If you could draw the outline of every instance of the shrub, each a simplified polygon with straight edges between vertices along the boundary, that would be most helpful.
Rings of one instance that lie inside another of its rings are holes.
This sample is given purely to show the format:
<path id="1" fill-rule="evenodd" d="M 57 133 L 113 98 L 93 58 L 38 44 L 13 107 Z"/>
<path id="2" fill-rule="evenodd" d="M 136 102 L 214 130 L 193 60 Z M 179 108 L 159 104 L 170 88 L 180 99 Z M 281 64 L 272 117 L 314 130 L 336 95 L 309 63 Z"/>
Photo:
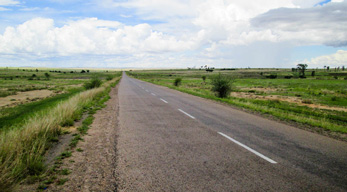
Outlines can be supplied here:
<path id="1" fill-rule="evenodd" d="M 182 78 L 176 78 L 174 81 L 174 85 L 177 86 L 181 85 Z"/>
<path id="2" fill-rule="evenodd" d="M 272 75 L 267 75 L 266 78 L 272 79 L 276 79 L 277 78 L 277 74 L 270 74 Z"/>
<path id="3" fill-rule="evenodd" d="M 110 75 L 106 77 L 107 82 L 108 81 L 113 79 L 114 78 Z"/>
<path id="4" fill-rule="evenodd" d="M 86 89 L 92 89 L 97 87 L 101 87 L 100 86 L 102 83 L 102 81 L 96 77 L 93 77 L 90 81 L 85 83 L 84 86 Z"/>
<path id="5" fill-rule="evenodd" d="M 46 73 L 44 74 L 47 80 L 49 80 L 50 76 L 48 73 Z"/>
<path id="6" fill-rule="evenodd" d="M 205 83 L 206 79 L 206 76 L 204 75 L 203 74 L 202 79 Z"/>
<path id="7" fill-rule="evenodd" d="M 226 75 L 221 75 L 221 73 L 220 73 L 217 75 L 212 77 L 211 79 L 212 87 L 212 91 L 217 92 L 217 96 L 221 98 L 223 98 L 227 97 L 230 93 L 232 89 L 232 84 L 233 82 L 231 77 Z"/>
<path id="8" fill-rule="evenodd" d="M 305 99 L 301 102 L 307 104 L 312 104 L 313 102 L 309 99 Z"/>

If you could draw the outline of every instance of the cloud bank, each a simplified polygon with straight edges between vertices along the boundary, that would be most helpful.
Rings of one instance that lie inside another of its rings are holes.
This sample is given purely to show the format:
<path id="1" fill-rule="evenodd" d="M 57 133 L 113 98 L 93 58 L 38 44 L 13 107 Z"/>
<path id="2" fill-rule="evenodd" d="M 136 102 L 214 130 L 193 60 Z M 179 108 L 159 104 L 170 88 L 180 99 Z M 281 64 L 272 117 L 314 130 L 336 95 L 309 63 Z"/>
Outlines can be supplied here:
<path id="1" fill-rule="evenodd" d="M 0 36 L 0 55 L 13 60 L 17 57 L 26 58 L 32 61 L 42 60 L 54 62 L 60 57 L 69 58 L 74 57 L 83 59 L 83 55 L 93 56 L 105 63 L 128 63 L 132 62 L 139 66 L 135 59 L 141 59 L 146 66 L 164 63 L 166 67 L 172 66 L 193 65 L 194 61 L 213 63 L 218 63 L 222 66 L 231 65 L 236 62 L 246 63 L 242 65 L 258 66 L 257 62 L 266 62 L 278 67 L 276 63 L 283 62 L 289 58 L 289 54 L 277 53 L 270 59 L 263 56 L 276 50 L 289 50 L 289 47 L 313 45 L 339 47 L 347 47 L 347 2 L 340 0 L 333 0 L 329 3 L 324 4 L 319 0 L 265 0 L 261 1 L 253 0 L 165 0 L 131 0 L 123 2 L 109 0 L 90 0 L 87 4 L 101 10 L 113 10 L 126 9 L 131 11 L 119 14 L 120 19 L 137 20 L 136 24 L 109 19 L 100 19 L 96 17 L 73 17 L 61 18 L 35 17 L 18 25 L 8 26 Z M 0 10 L 7 10 L 20 5 L 23 12 L 34 14 L 37 9 L 59 12 L 51 8 L 25 7 L 23 2 L 12 0 L 0 0 Z M 347 57 L 332 57 L 322 56 L 319 60 L 328 60 L 332 62 L 345 63 Z M 50 0 L 61 5 L 80 3 L 83 1 Z M 240 62 L 242 58 L 249 63 Z M 312 63 L 317 62 L 312 58 Z M 256 58 L 251 60 L 252 55 Z"/>

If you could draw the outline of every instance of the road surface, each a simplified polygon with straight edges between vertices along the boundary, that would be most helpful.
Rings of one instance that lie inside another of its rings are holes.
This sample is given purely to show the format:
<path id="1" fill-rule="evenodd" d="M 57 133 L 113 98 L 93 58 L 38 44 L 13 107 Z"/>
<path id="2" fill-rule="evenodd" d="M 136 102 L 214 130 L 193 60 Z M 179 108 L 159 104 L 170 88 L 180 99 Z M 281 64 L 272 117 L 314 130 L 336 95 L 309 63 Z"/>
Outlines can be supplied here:
<path id="1" fill-rule="evenodd" d="M 124 74 L 119 89 L 119 128 L 117 144 L 117 167 L 116 172 L 118 179 L 117 183 L 118 191 L 347 191 L 347 146 L 345 142 L 339 141 L 241 111 L 225 105 L 131 78 Z"/>

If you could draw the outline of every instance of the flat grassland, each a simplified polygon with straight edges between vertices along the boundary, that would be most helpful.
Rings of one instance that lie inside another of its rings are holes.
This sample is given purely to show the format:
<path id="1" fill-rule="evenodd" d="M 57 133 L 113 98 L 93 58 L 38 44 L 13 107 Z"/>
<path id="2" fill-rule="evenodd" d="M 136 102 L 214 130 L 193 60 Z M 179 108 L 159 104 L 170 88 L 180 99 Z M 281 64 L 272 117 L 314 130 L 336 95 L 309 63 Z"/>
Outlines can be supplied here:
<path id="1" fill-rule="evenodd" d="M 84 73 L 81 73 L 82 69 L 77 70 L 63 69 L 53 69 L 19 68 L 14 69 L 0 68 L 0 131 L 23 124 L 28 117 L 34 116 L 35 113 L 43 111 L 53 107 L 60 102 L 65 100 L 74 95 L 84 90 L 83 84 L 93 77 L 95 77 L 106 80 L 105 79 L 119 75 L 119 72 L 111 71 L 108 72 L 99 70 L 88 71 L 86 69 Z"/>
<path id="2" fill-rule="evenodd" d="M 299 78 L 299 73 L 290 69 L 216 69 L 212 72 L 208 72 L 194 69 L 196 70 L 152 70 L 132 71 L 128 72 L 129 75 L 142 80 L 164 86 L 198 96 L 226 103 L 253 111 L 256 111 L 289 122 L 294 122 L 301 125 L 305 128 L 345 140 L 347 131 L 347 71 L 324 70 L 310 69 L 306 71 L 306 78 Z M 229 76 L 233 79 L 232 90 L 228 98 L 218 98 L 212 90 L 211 77 L 220 73 Z M 182 79 L 181 85 L 175 87 L 174 82 L 177 77 Z M 313 75 L 312 77 L 312 71 L 315 71 Z M 202 80 L 205 75 L 206 79 Z"/>

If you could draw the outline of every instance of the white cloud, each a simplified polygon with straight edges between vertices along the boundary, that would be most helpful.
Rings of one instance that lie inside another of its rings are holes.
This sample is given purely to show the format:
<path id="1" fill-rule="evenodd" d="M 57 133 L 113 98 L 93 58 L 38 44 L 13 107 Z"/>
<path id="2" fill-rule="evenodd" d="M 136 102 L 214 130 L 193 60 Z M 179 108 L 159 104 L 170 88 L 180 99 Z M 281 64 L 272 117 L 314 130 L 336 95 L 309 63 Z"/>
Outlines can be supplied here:
<path id="1" fill-rule="evenodd" d="M 7 8 L 2 7 L 0 7 L 0 11 L 7 11 L 12 10 Z"/>
<path id="2" fill-rule="evenodd" d="M 19 1 L 11 0 L 0 0 L 0 6 L 11 6 L 20 4 L 20 2 Z"/>
<path id="3" fill-rule="evenodd" d="M 46 56 L 82 54 L 108 55 L 123 54 L 129 54 L 145 52 L 154 52 L 181 51 L 190 49 L 195 43 L 191 41 L 187 41 L 177 40 L 174 36 L 170 36 L 158 31 L 153 31 L 150 25 L 146 24 L 141 24 L 133 26 L 128 26 L 118 22 L 114 21 L 99 20 L 95 18 L 90 18 L 69 22 L 65 25 L 61 27 L 55 27 L 53 19 L 37 18 L 28 21 L 16 27 L 7 27 L 3 35 L 0 35 L 0 53 L 7 54 L 32 54 L 40 56 Z"/>
<path id="4" fill-rule="evenodd" d="M 83 5 L 94 10 L 106 10 L 113 13 L 118 11 L 122 21 L 138 24 L 127 25 L 116 21 L 110 21 L 93 18 L 79 19 L 87 17 L 86 10 L 78 16 L 78 11 L 71 17 L 67 18 L 61 15 L 65 10 L 54 10 L 59 17 L 52 19 L 38 18 L 29 20 L 17 26 L 7 27 L 0 36 L 0 56 L 17 55 L 33 58 L 51 58 L 87 55 L 92 55 L 99 59 L 104 56 L 106 65 L 118 61 L 135 63 L 142 66 L 157 63 L 177 65 L 199 62 L 211 64 L 215 61 L 220 66 L 235 63 L 241 63 L 241 65 L 258 66 L 264 65 L 262 61 L 269 67 L 285 62 L 290 63 L 286 59 L 290 53 L 286 54 L 279 53 L 279 51 L 288 51 L 292 46 L 301 45 L 324 45 L 340 47 L 347 45 L 347 3 L 342 0 L 334 0 L 330 3 L 315 6 L 323 0 L 187 0 L 130 0 L 126 1 L 112 0 L 90 0 Z M 81 0 L 49 0 L 49 1 L 66 5 L 83 1 Z M 8 6 L 17 5 L 20 1 L 8 0 L 0 0 L 0 5 L 6 1 Z M 52 10 L 41 10 L 43 17 L 53 17 Z M 35 8 L 27 8 L 22 8 L 31 14 L 30 18 L 36 14 Z M 269 57 L 272 52 L 276 52 L 274 56 Z M 253 50 L 251 59 L 249 50 Z"/>
<path id="5" fill-rule="evenodd" d="M 333 67 L 346 66 L 347 68 L 347 51 L 343 50 L 339 50 L 335 53 L 330 55 L 325 55 L 314 58 L 312 58 L 309 62 L 308 60 L 309 67 L 319 67 L 328 66 Z"/>
<path id="6" fill-rule="evenodd" d="M 251 22 L 252 26 L 257 30 L 261 31 L 266 30 L 271 30 L 275 41 L 290 41 L 299 45 L 320 45 L 322 44 L 330 46 L 347 46 L 347 11 L 347 2 L 342 3 L 332 3 L 319 7 L 303 9 L 287 9 L 283 8 L 275 10 L 272 10 L 266 13 L 256 17 Z"/>

